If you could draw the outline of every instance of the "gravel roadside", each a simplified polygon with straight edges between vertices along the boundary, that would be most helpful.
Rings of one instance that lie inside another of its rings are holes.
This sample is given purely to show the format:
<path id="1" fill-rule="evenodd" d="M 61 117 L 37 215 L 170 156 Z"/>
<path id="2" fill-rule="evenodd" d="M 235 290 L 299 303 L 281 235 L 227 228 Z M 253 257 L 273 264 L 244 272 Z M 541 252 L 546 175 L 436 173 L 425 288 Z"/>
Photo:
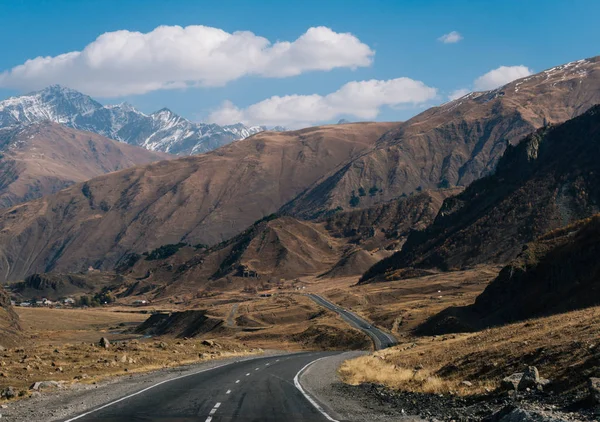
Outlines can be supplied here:
<path id="1" fill-rule="evenodd" d="M 11 422 L 57 421 L 76 416 L 84 412 L 141 390 L 153 384 L 202 371 L 229 363 L 268 356 L 288 354 L 280 351 L 268 351 L 262 354 L 245 357 L 235 357 L 164 369 L 141 374 L 134 374 L 112 378 L 94 384 L 76 383 L 65 389 L 50 391 L 38 396 L 7 403 L 7 408 L 0 409 L 0 417 Z"/>
<path id="2" fill-rule="evenodd" d="M 368 352 L 348 352 L 314 361 L 301 375 L 299 380 L 303 388 L 320 403 L 328 414 L 339 421 L 374 422 L 392 422 L 397 421 L 408 422 L 425 421 L 418 417 L 399 414 L 398 409 L 381 403 L 369 400 L 358 400 L 348 394 L 338 375 L 338 369 L 343 361 L 363 355 Z"/>

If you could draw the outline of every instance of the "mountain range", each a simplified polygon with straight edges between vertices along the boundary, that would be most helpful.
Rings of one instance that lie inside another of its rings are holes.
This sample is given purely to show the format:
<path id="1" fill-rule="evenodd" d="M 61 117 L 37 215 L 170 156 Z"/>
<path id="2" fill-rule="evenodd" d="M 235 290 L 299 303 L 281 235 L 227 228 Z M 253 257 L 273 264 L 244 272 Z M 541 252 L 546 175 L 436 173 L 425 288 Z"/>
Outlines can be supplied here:
<path id="1" fill-rule="evenodd" d="M 232 125 L 220 126 L 216 124 L 194 123 L 165 108 L 148 115 L 143 113 L 126 103 L 104 106 L 90 97 L 79 92 L 59 85 L 53 85 L 43 90 L 20 96 L 9 98 L 0 102 L 0 127 L 5 127 L 50 121 L 72 128 L 96 133 L 106 137 L 154 151 L 180 155 L 189 155 L 203 153 L 267 129 L 259 126 L 248 127 L 240 123 Z M 278 127 L 273 130 L 286 130 Z"/>
<path id="2" fill-rule="evenodd" d="M 43 122 L 34 124 L 12 126 L 0 129 L 0 208 L 8 207 L 54 193 L 75 183 L 82 182 L 97 176 L 135 166 L 176 157 L 165 153 L 151 151 L 112 140 L 93 133 L 81 131 L 50 122 Z"/>
<path id="3" fill-rule="evenodd" d="M 595 106 L 584 114 L 559 125 L 545 126 L 527 137 L 516 146 L 509 146 L 499 163 L 494 174 L 474 182 L 463 192 L 446 200 L 434 222 L 424 230 L 411 233 L 401 251 L 391 257 L 380 262 L 365 274 L 363 282 L 406 267 L 435 268 L 446 270 L 458 269 L 483 263 L 506 263 L 518 255 L 523 245 L 548 232 L 600 212 L 600 180 L 598 170 L 600 158 L 600 106 Z"/>
<path id="4" fill-rule="evenodd" d="M 261 218 L 273 213 L 319 223 L 337 214 L 351 211 L 370 210 L 357 215 L 366 222 L 385 214 L 380 206 L 420 192 L 442 190 L 474 184 L 464 193 L 446 200 L 432 228 L 452 202 L 474 192 L 478 180 L 493 173 L 500 158 L 521 151 L 519 143 L 537 129 L 578 116 L 600 101 L 600 59 L 596 57 L 562 65 L 510 83 L 495 90 L 470 94 L 439 107 L 432 108 L 405 122 L 391 123 L 347 123 L 287 132 L 263 132 L 204 154 L 141 166 L 98 177 L 48 196 L 0 212 L 0 272 L 3 280 L 18 280 L 32 273 L 52 271 L 69 272 L 92 266 L 109 271 L 129 253 L 139 254 L 166 244 L 203 244 L 214 246 L 238 234 Z M 426 217 L 421 225 L 418 218 L 389 236 L 400 246 L 410 229 L 421 228 L 429 221 Z M 513 246 L 528 239 L 521 235 L 494 262 L 509 259 L 519 252 Z M 418 215 L 419 209 L 427 210 L 422 216 L 431 216 L 430 207 L 403 210 L 404 215 Z M 419 234 L 411 234 L 403 251 L 411 250 Z M 569 217 L 547 226 L 551 228 L 570 223 Z M 448 261 L 447 268 L 463 265 Z M 557 149 L 559 155 L 564 153 L 564 146 Z M 500 239 L 506 234 L 498 229 Z"/>
<path id="5" fill-rule="evenodd" d="M 313 183 L 323 174 L 341 165 L 375 143 L 384 132 L 394 127 L 394 123 L 357 123 L 326 126 L 286 132 L 263 132 L 202 155 L 185 157 L 110 173 L 70 187 L 48 196 L 0 211 L 0 255 L 9 260 L 0 266 L 3 277 L 14 280 L 35 272 L 62 271 L 77 271 L 89 267 L 110 269 L 128 252 L 140 253 L 167 244 L 183 242 L 192 244 L 203 243 L 213 245 L 235 236 L 258 219 L 275 212 Z"/>
<path id="6" fill-rule="evenodd" d="M 563 122 L 582 113 L 600 101 L 600 56 L 561 65 L 515 81 L 494 90 L 471 93 L 438 107 L 433 107 L 402 123 L 387 133 L 365 152 L 340 168 L 325 175 L 309 189 L 287 206 L 287 212 L 305 217 L 339 207 L 347 208 L 351 202 L 358 207 L 367 207 L 379 202 L 390 200 L 419 189 L 435 189 L 439 187 L 468 186 L 471 182 L 491 173 L 508 145 L 514 145 L 534 130 L 547 124 Z M 361 188 L 366 189 L 377 188 L 381 193 L 372 197 L 358 195 Z"/>

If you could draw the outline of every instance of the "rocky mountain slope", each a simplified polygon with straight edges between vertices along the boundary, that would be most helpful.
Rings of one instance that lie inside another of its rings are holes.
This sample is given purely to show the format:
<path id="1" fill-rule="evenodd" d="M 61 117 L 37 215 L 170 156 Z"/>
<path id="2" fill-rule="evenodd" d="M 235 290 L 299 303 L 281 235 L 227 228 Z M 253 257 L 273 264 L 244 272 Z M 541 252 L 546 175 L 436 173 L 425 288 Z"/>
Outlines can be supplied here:
<path id="1" fill-rule="evenodd" d="M 22 329 L 18 316 L 13 309 L 11 305 L 10 296 L 2 286 L 0 286 L 0 346 L 5 347 L 11 347 L 19 344 L 23 341 L 22 334 Z"/>
<path id="2" fill-rule="evenodd" d="M 214 124 L 194 123 L 177 115 L 165 108 L 149 115 L 143 113 L 126 103 L 115 105 L 104 106 L 82 93 L 58 85 L 54 85 L 40 91 L 17 97 L 12 97 L 0 102 L 0 127 L 5 127 L 49 121 L 57 123 L 73 128 L 92 132 L 130 144 L 140 146 L 150 150 L 181 155 L 197 154 L 209 151 L 236 140 L 242 139 L 266 129 L 258 126 L 248 127 L 241 124 L 222 126 Z"/>
<path id="3" fill-rule="evenodd" d="M 288 206 L 288 211 L 297 216 L 307 217 L 339 207 L 365 207 L 421 189 L 435 189 L 439 187 L 466 186 L 475 180 L 492 172 L 508 144 L 516 144 L 526 135 L 548 123 L 559 123 L 575 117 L 600 101 L 600 56 L 562 65 L 510 83 L 492 91 L 472 93 L 438 107 L 434 107 L 405 122 L 383 136 L 374 147 L 335 171 L 330 172 Z M 368 191 L 375 188 L 380 194 L 373 196 L 359 196 L 360 189 Z"/>
<path id="4" fill-rule="evenodd" d="M 75 130 L 53 123 L 46 122 L 37 124 L 0 129 L 0 207 L 6 207 L 54 193 L 75 183 L 84 181 L 103 174 L 139 165 L 172 158 L 170 155 L 151 151 L 117 142 L 96 134 Z"/>
<path id="5" fill-rule="evenodd" d="M 165 244 L 181 242 L 215 244 L 235 235 L 261 217 L 273 213 L 316 181 L 320 176 L 342 164 L 374 144 L 381 135 L 395 125 L 388 123 L 361 123 L 318 127 L 292 132 L 265 132 L 205 154 L 128 169 L 95 178 L 83 184 L 78 184 L 52 195 L 0 212 L 0 273 L 3 280 L 18 280 L 29 274 L 52 271 L 65 272 L 79 271 L 90 266 L 103 269 L 110 268 L 126 253 L 147 251 Z"/>
<path id="6" fill-rule="evenodd" d="M 597 257 L 600 252 L 600 215 L 596 215 L 563 228 L 555 230 L 526 245 L 521 253 L 504 268 L 472 305 L 458 308 L 448 308 L 425 323 L 418 331 L 426 333 L 436 333 L 478 330 L 487 327 L 599 305 L 600 301 L 600 262 Z"/>
<path id="7" fill-rule="evenodd" d="M 215 246 L 177 244 L 165 245 L 144 254 L 128 254 L 116 266 L 116 270 L 130 279 L 138 279 L 149 285 L 155 286 L 152 295 L 171 297 L 200 290 L 239 288 L 242 281 L 256 286 L 304 276 L 332 277 L 359 275 L 376 262 L 390 254 L 411 228 L 421 227 L 433 219 L 443 199 L 451 194 L 452 190 L 440 192 L 425 192 L 362 211 L 339 212 L 327 219 L 318 222 L 302 221 L 289 216 L 270 215 L 256 222 L 236 236 Z"/>
<path id="8" fill-rule="evenodd" d="M 407 267 L 436 267 L 446 270 L 483 263 L 504 263 L 516 257 L 522 245 L 551 230 L 562 227 L 578 219 L 584 218 L 600 211 L 600 174 L 597 169 L 600 158 L 600 106 L 595 106 L 584 114 L 559 125 L 545 127 L 529 136 L 516 146 L 508 148 L 498 165 L 495 174 L 474 182 L 462 193 L 445 201 L 433 224 L 423 231 L 411 233 L 402 251 L 376 265 L 364 275 L 364 281 Z"/>

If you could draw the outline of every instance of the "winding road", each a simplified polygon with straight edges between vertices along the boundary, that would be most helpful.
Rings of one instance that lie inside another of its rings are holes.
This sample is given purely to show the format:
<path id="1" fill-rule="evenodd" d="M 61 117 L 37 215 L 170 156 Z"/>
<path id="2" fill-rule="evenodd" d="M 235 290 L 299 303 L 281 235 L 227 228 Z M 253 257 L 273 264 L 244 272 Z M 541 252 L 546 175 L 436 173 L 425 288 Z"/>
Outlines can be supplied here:
<path id="1" fill-rule="evenodd" d="M 312 364 L 318 360 L 339 354 L 341 352 L 305 352 L 275 356 L 252 358 L 229 363 L 157 383 L 146 387 L 137 392 L 108 403 L 66 420 L 63 422 L 84 421 L 109 421 L 114 422 L 137 421 L 193 421 L 208 422 L 241 421 L 306 422 L 337 421 L 329 410 L 325 409 L 300 385 L 300 376 Z M 365 332 L 373 339 L 376 350 L 395 344 L 393 337 L 349 311 L 343 309 L 317 295 L 308 295 L 318 304 L 336 312 L 347 322 Z"/>
<path id="2" fill-rule="evenodd" d="M 352 312 L 340 307 L 318 295 L 314 294 L 308 294 L 309 297 L 318 304 L 337 313 L 347 322 L 351 325 L 365 332 L 373 340 L 376 350 L 384 349 L 396 345 L 397 341 L 393 336 L 382 330 L 372 325 L 367 321 Z"/>

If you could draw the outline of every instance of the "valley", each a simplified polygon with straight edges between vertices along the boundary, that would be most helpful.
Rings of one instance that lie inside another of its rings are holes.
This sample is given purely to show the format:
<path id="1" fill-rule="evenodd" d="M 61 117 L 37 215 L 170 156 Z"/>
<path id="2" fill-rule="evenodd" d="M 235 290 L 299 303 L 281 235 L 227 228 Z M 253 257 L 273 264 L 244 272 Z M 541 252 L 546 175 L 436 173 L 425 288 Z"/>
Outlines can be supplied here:
<path id="1" fill-rule="evenodd" d="M 18 421 L 36 404 L 57 398 L 43 414 L 50 420 L 109 418 L 122 421 L 147 412 L 144 403 L 151 399 L 156 417 L 186 418 L 195 411 L 208 421 L 219 411 L 234 419 L 241 408 L 251 416 L 257 407 L 273 406 L 273 415 L 295 414 L 299 420 L 348 420 L 348 401 L 365 420 L 406 420 L 517 421 L 596 420 L 600 412 L 599 308 L 600 146 L 600 59 L 596 57 L 566 63 L 486 91 L 467 94 L 401 122 L 347 122 L 283 131 L 243 128 L 235 140 L 217 127 L 218 138 L 204 139 L 204 126 L 183 119 L 166 109 L 148 116 L 124 104 L 107 107 L 76 91 L 58 86 L 0 102 L 0 282 L 1 395 Z M 244 393 L 256 407 L 241 399 L 238 407 L 226 396 Z M 82 394 L 96 405 L 71 408 Z M 265 399 L 265 391 L 273 391 L 274 404 Z M 255 385 L 239 381 L 254 374 Z"/>

